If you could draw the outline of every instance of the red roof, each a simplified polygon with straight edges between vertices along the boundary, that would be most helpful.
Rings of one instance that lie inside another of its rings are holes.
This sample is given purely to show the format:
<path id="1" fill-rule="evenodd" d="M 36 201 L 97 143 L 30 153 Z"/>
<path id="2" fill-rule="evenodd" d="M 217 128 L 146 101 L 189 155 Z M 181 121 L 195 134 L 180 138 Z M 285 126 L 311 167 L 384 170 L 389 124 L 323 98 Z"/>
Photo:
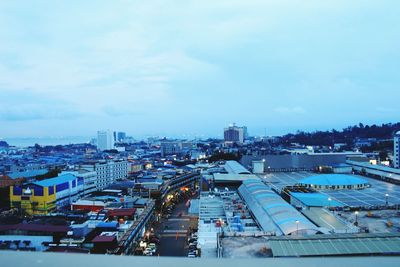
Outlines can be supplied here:
<path id="1" fill-rule="evenodd" d="M 111 210 L 108 212 L 108 216 L 118 216 L 116 217 L 125 216 L 134 216 L 136 211 L 136 209 L 134 208 L 125 208 L 121 209 L 117 209 Z"/>
<path id="2" fill-rule="evenodd" d="M 116 240 L 116 236 L 103 236 L 99 235 L 95 237 L 92 241 L 93 243 L 97 243 L 112 242 Z"/>

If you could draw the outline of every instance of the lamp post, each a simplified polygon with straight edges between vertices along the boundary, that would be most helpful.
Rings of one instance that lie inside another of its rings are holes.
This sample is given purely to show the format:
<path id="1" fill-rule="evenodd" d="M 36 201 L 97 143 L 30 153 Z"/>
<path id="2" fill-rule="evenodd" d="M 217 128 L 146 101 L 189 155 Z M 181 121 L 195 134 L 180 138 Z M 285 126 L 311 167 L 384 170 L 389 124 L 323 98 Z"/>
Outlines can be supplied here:
<path id="1" fill-rule="evenodd" d="M 386 193 L 385 196 L 385 203 L 387 207 L 388 205 L 388 200 L 389 194 Z"/>
<path id="2" fill-rule="evenodd" d="M 355 212 L 355 225 L 358 226 L 358 213 L 360 212 L 356 211 Z"/>
<path id="3" fill-rule="evenodd" d="M 332 201 L 331 197 L 328 197 L 328 209 L 330 210 L 331 205 L 331 201 Z"/>
<path id="4" fill-rule="evenodd" d="M 294 221 L 296 222 L 296 235 L 298 235 L 299 227 L 299 220 Z"/>

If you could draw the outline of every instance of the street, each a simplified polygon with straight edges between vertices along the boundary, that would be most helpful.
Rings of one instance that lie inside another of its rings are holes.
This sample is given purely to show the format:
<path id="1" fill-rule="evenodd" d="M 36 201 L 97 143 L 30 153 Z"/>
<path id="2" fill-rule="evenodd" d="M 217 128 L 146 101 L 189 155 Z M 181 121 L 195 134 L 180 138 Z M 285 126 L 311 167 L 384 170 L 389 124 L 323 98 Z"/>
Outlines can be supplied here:
<path id="1" fill-rule="evenodd" d="M 167 220 L 163 218 L 159 225 L 155 228 L 156 234 L 160 236 L 160 243 L 158 246 L 157 255 L 162 256 L 187 256 L 187 236 L 189 232 L 190 228 L 197 228 L 197 218 L 188 215 L 188 209 L 185 204 L 187 200 L 184 200 L 179 203 L 175 205 L 171 215 Z"/>

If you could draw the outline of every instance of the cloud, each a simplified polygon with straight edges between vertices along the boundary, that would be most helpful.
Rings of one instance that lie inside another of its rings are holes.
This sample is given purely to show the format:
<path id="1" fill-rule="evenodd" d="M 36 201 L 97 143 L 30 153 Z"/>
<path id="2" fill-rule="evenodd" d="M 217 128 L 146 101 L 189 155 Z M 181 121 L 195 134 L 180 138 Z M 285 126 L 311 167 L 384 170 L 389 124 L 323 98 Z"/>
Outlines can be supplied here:
<path id="1" fill-rule="evenodd" d="M 1 89 L 0 92 L 0 120 L 5 121 L 20 121 L 43 120 L 51 120 L 55 119 L 60 120 L 69 120 L 84 116 L 84 115 L 74 108 L 74 106 L 68 104 L 64 101 L 54 98 L 49 97 L 45 95 L 37 94 L 27 90 L 15 91 Z"/>

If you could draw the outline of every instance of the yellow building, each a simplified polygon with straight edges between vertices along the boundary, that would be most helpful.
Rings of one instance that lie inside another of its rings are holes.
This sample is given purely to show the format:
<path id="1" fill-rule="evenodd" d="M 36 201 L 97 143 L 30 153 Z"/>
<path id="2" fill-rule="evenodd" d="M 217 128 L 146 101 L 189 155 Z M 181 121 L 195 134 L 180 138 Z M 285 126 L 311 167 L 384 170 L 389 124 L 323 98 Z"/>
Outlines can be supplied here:
<path id="1" fill-rule="evenodd" d="M 20 208 L 30 215 L 45 215 L 56 211 L 58 207 L 67 206 L 70 202 L 71 198 L 78 195 L 83 188 L 83 181 L 79 180 L 73 175 L 69 174 L 21 186 L 10 186 L 10 202 L 11 208 Z"/>

